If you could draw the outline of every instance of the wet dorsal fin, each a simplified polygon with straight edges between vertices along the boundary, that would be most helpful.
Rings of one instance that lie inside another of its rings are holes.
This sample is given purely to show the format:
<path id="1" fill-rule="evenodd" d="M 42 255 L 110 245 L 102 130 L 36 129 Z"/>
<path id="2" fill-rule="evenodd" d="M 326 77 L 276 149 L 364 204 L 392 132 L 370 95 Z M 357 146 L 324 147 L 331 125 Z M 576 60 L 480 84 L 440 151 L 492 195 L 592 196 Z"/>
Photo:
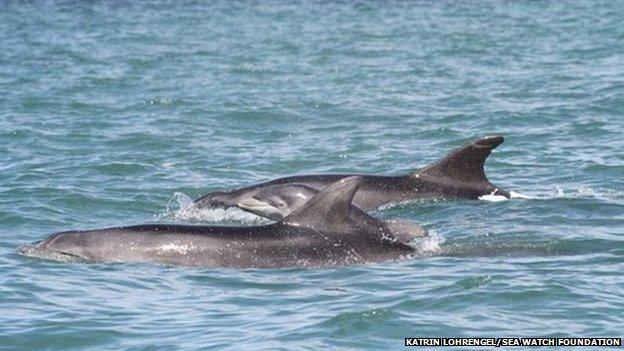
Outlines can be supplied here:
<path id="1" fill-rule="evenodd" d="M 316 228 L 337 229 L 342 227 L 347 224 L 347 220 L 350 215 L 352 199 L 363 180 L 361 176 L 350 176 L 342 179 L 330 185 L 310 198 L 307 202 L 293 212 L 281 221 L 280 223 L 297 226 L 312 226 Z"/>
<path id="2" fill-rule="evenodd" d="M 443 177 L 466 182 L 488 182 L 484 169 L 484 164 L 491 151 L 501 144 L 505 139 L 501 136 L 490 136 L 477 140 L 470 144 L 454 151 L 438 162 L 414 173 L 416 175 Z"/>

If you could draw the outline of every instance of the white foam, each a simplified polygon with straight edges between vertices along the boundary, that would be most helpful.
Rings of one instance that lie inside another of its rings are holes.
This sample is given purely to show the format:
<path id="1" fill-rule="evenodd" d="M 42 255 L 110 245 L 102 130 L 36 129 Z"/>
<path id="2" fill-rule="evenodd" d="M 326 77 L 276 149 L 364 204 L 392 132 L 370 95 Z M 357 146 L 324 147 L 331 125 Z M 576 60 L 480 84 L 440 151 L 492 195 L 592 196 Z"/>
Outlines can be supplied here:
<path id="1" fill-rule="evenodd" d="M 492 193 L 485 195 L 481 196 L 477 199 L 490 202 L 498 202 L 505 201 L 511 199 L 533 199 L 533 197 L 519 193 L 514 191 L 510 191 L 509 196 L 509 198 L 506 197 L 502 195 L 498 195 L 494 193 L 496 193 L 498 189 L 497 189 L 492 192 Z"/>
<path id="2" fill-rule="evenodd" d="M 237 208 L 220 209 L 216 208 L 198 208 L 192 199 L 184 193 L 176 192 L 174 195 L 167 208 L 166 213 L 158 217 L 169 220 L 180 221 L 222 222 L 241 222 L 247 224 L 264 224 L 271 221 L 268 220 Z M 175 202 L 177 209 L 170 209 L 171 202 Z"/>
<path id="3" fill-rule="evenodd" d="M 480 200 L 491 202 L 498 202 L 510 200 L 508 198 L 502 195 L 489 194 L 487 195 L 483 195 L 477 198 Z"/>
<path id="4" fill-rule="evenodd" d="M 428 236 L 423 238 L 423 239 L 418 241 L 418 245 L 416 247 L 417 251 L 423 253 L 428 254 L 432 254 L 440 252 L 440 246 L 447 240 L 433 229 L 429 229 L 428 232 Z"/>
<path id="5" fill-rule="evenodd" d="M 532 199 L 546 200 L 559 199 L 580 199 L 587 198 L 613 202 L 620 202 L 624 197 L 624 192 L 611 189 L 596 189 L 585 186 L 582 186 L 574 188 L 564 188 L 558 185 L 557 185 L 553 193 L 545 195 L 540 195 L 533 197 L 526 197 Z"/>
<path id="6" fill-rule="evenodd" d="M 510 191 L 510 198 L 515 199 L 533 199 L 533 197 L 519 193 L 514 191 Z"/>

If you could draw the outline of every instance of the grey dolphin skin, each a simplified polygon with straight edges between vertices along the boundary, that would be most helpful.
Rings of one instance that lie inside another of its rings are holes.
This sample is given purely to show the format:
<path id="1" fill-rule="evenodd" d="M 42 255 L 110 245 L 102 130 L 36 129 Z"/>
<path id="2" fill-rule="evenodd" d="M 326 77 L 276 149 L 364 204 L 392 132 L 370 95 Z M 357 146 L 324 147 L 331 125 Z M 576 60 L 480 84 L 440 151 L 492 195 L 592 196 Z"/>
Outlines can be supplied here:
<path id="1" fill-rule="evenodd" d="M 424 235 L 423 231 L 414 231 L 411 236 L 403 232 L 396 236 L 392 227 L 354 208 L 351 203 L 358 188 L 365 180 L 361 177 L 349 177 L 338 181 L 312 196 L 310 200 L 279 222 L 261 226 L 242 227 L 226 226 L 163 225 L 157 224 L 110 228 L 97 230 L 61 232 L 50 236 L 44 240 L 22 249 L 22 254 L 29 256 L 77 259 L 92 262 L 150 262 L 175 265 L 209 267 L 253 268 L 308 267 L 343 265 L 392 260 L 410 256 L 416 251 L 405 242 L 414 237 Z M 394 227 L 401 229 L 401 225 Z"/>
<path id="2" fill-rule="evenodd" d="M 503 142 L 503 136 L 488 136 L 475 141 L 452 152 L 441 160 L 429 166 L 410 174 L 395 176 L 361 175 L 363 182 L 353 200 L 353 204 L 363 210 L 372 210 L 388 204 L 423 198 L 453 198 L 476 199 L 484 195 L 498 195 L 509 197 L 509 193 L 491 184 L 485 175 L 484 164 L 491 151 Z M 286 177 L 228 191 L 208 193 L 194 201 L 199 208 L 223 208 L 236 207 L 276 221 L 283 218 L 300 206 L 315 193 L 338 180 L 354 174 L 317 174 Z"/>
<path id="3" fill-rule="evenodd" d="M 256 192 L 254 198 L 250 198 L 245 201 L 239 202 L 238 207 L 248 212 L 277 221 L 281 220 L 308 201 L 312 197 L 319 191 L 301 184 L 288 184 L 286 185 L 274 185 L 265 187 Z M 408 242 L 417 234 L 424 233 L 423 228 L 411 222 L 397 219 L 390 220 L 381 220 L 391 231 L 396 238 L 403 241 Z M 370 216 L 356 206 L 352 206 L 350 216 L 358 218 L 366 218 Z M 265 201 L 259 201 L 255 198 L 260 198 Z"/>

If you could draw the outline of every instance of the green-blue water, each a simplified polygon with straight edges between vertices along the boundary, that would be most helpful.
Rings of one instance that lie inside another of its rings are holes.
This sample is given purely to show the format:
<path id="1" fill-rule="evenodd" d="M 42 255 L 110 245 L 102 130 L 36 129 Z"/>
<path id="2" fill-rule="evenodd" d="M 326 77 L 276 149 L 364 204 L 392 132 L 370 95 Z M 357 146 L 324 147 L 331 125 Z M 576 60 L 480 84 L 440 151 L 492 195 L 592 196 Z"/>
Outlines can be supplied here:
<path id="1" fill-rule="evenodd" d="M 624 8 L 621 2 L 341 2 L 125 2 L 39 1 L 29 3 L 0 1 L 0 350 L 192 350 L 215 347 L 226 349 L 401 349 L 407 336 L 622 336 L 624 313 Z M 424 166 L 464 143 L 495 132 L 507 138 L 489 159 L 486 169 L 491 182 L 529 197 L 500 202 L 474 201 L 415 202 L 376 212 L 379 217 L 409 219 L 426 225 L 432 236 L 418 244 L 427 257 L 405 261 L 340 268 L 267 270 L 191 269 L 151 265 L 59 263 L 23 258 L 15 250 L 54 231 L 153 222 L 204 223 L 225 222 L 243 226 L 263 221 L 238 211 L 196 211 L 187 202 L 201 194 L 290 174 L 320 172 L 403 173 Z"/>

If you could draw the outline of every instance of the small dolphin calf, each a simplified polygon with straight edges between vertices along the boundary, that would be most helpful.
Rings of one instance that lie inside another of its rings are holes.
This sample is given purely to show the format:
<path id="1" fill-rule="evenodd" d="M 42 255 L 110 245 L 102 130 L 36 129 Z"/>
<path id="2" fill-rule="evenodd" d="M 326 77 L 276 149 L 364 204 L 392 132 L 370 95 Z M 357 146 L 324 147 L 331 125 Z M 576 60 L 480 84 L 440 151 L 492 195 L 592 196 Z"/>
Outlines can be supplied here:
<path id="1" fill-rule="evenodd" d="M 489 136 L 454 151 L 438 162 L 408 175 L 394 176 L 360 175 L 364 180 L 352 203 L 363 210 L 372 210 L 388 204 L 422 198 L 455 198 L 476 199 L 485 195 L 499 195 L 509 198 L 509 193 L 491 184 L 485 175 L 484 164 L 491 151 L 503 142 L 503 136 Z M 209 193 L 194 201 L 199 208 L 221 208 L 236 207 L 276 221 L 283 218 L 303 204 L 313 195 L 339 179 L 353 175 L 345 174 L 317 174 L 286 177 L 229 191 Z"/>
<path id="2" fill-rule="evenodd" d="M 145 225 L 84 231 L 71 231 L 54 234 L 40 242 L 22 249 L 24 256 L 66 258 L 100 262 L 150 262 L 189 266 L 246 268 L 305 267 L 344 265 L 391 260 L 409 256 L 416 251 L 406 243 L 414 237 L 425 235 L 419 227 L 409 235 L 403 225 L 391 225 L 376 219 L 353 207 L 351 203 L 358 187 L 364 182 L 363 177 L 350 177 L 338 181 L 312 196 L 309 200 L 281 221 L 270 225 L 249 227 L 173 225 Z"/>

